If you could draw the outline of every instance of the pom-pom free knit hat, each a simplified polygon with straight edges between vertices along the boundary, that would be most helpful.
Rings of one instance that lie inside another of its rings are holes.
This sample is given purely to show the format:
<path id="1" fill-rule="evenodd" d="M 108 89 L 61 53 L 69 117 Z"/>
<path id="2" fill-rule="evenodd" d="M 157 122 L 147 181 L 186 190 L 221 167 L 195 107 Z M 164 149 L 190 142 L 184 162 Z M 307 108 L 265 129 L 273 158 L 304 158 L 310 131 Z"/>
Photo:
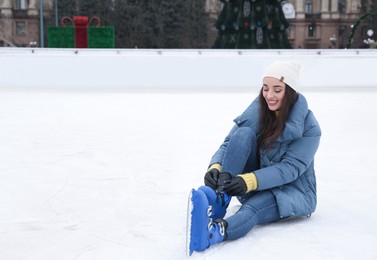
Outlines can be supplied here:
<path id="1" fill-rule="evenodd" d="M 298 83 L 300 71 L 300 65 L 298 62 L 294 61 L 276 61 L 272 63 L 272 64 L 268 66 L 263 76 L 263 78 L 268 77 L 272 77 L 277 79 L 287 84 L 292 88 L 296 90 L 297 90 Z"/>

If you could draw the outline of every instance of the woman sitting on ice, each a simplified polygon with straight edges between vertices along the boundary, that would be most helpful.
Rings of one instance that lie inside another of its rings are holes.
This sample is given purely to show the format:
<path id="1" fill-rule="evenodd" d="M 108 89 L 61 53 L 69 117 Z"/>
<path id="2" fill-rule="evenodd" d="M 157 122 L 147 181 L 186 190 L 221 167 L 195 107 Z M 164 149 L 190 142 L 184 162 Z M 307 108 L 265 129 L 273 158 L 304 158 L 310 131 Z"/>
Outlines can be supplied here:
<path id="1" fill-rule="evenodd" d="M 193 251 L 202 251 L 217 243 L 237 239 L 247 234 L 255 225 L 273 222 L 291 216 L 310 216 L 316 209 L 316 181 L 314 167 L 314 157 L 320 142 L 321 132 L 320 127 L 312 112 L 308 109 L 308 105 L 304 96 L 296 91 L 300 67 L 298 63 L 291 61 L 278 61 L 271 64 L 267 69 L 263 77 L 263 84 L 259 95 L 243 113 L 234 120 L 235 124 L 221 146 L 212 158 L 209 169 L 204 178 L 205 186 L 201 186 L 198 190 L 192 190 L 191 197 L 191 212 L 188 222 L 188 252 L 191 256 Z M 242 205 L 238 211 L 227 219 L 223 219 L 232 196 L 236 196 Z"/>

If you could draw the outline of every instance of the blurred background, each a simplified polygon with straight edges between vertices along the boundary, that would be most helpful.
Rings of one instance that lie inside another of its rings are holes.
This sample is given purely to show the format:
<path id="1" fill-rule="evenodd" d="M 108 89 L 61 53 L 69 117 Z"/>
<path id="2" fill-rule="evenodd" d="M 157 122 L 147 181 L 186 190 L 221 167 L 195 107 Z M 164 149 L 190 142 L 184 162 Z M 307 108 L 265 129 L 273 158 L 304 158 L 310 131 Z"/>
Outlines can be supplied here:
<path id="1" fill-rule="evenodd" d="M 62 43 L 58 35 L 62 38 L 73 37 L 74 33 L 67 30 L 56 30 L 56 27 L 75 27 L 74 16 L 88 16 L 88 26 L 113 28 L 103 33 L 111 36 L 111 44 L 93 44 L 87 47 L 100 48 L 176 48 L 271 49 L 299 48 L 308 49 L 349 48 L 375 48 L 377 0 L 292 0 L 288 1 L 270 0 L 152 0 L 0 0 L 0 47 L 76 47 L 69 43 Z M 94 23 L 90 23 L 92 18 L 96 18 Z"/>

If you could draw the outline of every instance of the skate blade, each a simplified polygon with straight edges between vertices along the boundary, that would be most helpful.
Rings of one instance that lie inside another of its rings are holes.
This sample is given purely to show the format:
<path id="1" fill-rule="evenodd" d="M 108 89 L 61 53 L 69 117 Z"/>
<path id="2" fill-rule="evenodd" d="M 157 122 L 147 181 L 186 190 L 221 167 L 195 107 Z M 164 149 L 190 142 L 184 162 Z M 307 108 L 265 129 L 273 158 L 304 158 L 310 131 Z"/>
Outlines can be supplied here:
<path id="1" fill-rule="evenodd" d="M 186 254 L 187 256 L 191 256 L 193 252 L 191 249 L 190 242 L 191 244 L 191 234 L 192 216 L 192 212 L 194 205 L 193 206 L 192 196 L 194 189 L 190 191 L 188 199 L 187 210 L 187 214 L 186 233 Z"/>

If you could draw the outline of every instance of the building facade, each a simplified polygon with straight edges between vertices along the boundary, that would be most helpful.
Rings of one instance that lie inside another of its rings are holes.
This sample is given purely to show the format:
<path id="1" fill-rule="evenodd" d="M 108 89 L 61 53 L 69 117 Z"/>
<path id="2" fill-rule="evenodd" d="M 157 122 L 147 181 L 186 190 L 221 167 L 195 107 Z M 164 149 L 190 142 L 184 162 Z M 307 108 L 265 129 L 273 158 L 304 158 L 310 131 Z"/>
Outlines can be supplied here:
<path id="1" fill-rule="evenodd" d="M 283 2 L 283 9 L 290 24 L 289 33 L 289 38 L 293 48 L 317 49 L 318 48 L 345 48 L 353 26 L 360 16 L 361 8 L 360 0 L 294 0 Z"/>
<path id="2" fill-rule="evenodd" d="M 2 0 L 0 3 L 0 46 L 14 46 L 21 47 L 40 46 L 40 0 Z M 43 0 L 43 6 L 44 18 L 50 17 L 51 15 L 53 4 L 53 0 Z"/>

